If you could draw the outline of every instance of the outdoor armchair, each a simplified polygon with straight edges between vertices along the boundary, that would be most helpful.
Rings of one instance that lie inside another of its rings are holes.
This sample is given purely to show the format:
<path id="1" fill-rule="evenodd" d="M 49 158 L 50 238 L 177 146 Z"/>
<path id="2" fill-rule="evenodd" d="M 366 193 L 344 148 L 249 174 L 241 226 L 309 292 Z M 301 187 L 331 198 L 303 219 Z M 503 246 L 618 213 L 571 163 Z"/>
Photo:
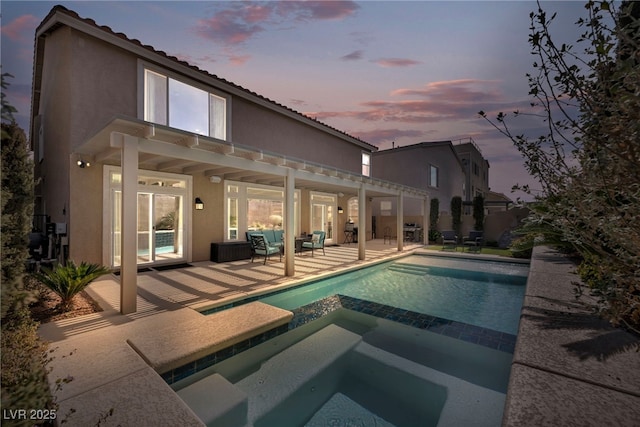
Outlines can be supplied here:
<path id="1" fill-rule="evenodd" d="M 443 247 L 442 249 L 450 248 L 457 249 L 458 238 L 457 236 L 453 230 L 446 230 L 441 232 L 442 243 Z"/>
<path id="2" fill-rule="evenodd" d="M 281 248 L 278 246 L 271 245 L 265 236 L 261 234 L 250 234 L 252 254 L 251 262 L 253 262 L 255 256 L 262 256 L 265 258 L 264 263 L 265 265 L 268 258 L 272 255 L 278 253 L 281 262 L 282 258 Z"/>
<path id="3" fill-rule="evenodd" d="M 321 249 L 326 256 L 324 249 L 325 233 L 324 231 L 313 231 L 313 233 L 311 241 L 306 241 L 301 244 L 303 248 L 311 249 L 313 255 L 314 249 Z"/>
<path id="4" fill-rule="evenodd" d="M 480 250 L 483 243 L 483 231 L 470 231 L 468 236 L 463 238 L 463 247 L 469 248 L 469 250 L 474 249 Z"/>

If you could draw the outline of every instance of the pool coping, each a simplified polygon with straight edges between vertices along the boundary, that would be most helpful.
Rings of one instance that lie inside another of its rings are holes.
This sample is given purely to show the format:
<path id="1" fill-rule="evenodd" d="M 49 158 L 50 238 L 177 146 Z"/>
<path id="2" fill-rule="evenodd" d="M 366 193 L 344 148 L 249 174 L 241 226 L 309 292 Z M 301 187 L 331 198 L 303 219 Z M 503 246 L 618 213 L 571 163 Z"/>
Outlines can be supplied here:
<path id="1" fill-rule="evenodd" d="M 610 425 L 627 426 L 636 425 L 640 415 L 640 358 L 636 350 L 640 340 L 635 336 L 619 328 L 615 328 L 597 316 L 591 307 L 595 301 L 585 293 L 578 299 L 575 294 L 576 284 L 581 284 L 574 265 L 567 257 L 548 247 L 536 247 L 533 252 L 507 395 L 502 426 L 575 425 Z"/>
<path id="2" fill-rule="evenodd" d="M 336 294 L 292 310 L 293 316 L 288 324 L 272 329 L 241 342 L 217 351 L 162 373 L 162 378 L 170 385 L 186 378 L 266 341 L 341 309 L 349 310 L 388 320 L 419 329 L 493 349 L 499 351 L 513 354 L 516 342 L 516 335 L 468 324 L 461 322 L 399 308 L 340 294 Z M 211 315 L 223 312 L 222 308 Z M 243 307 L 243 303 L 233 307 Z"/>

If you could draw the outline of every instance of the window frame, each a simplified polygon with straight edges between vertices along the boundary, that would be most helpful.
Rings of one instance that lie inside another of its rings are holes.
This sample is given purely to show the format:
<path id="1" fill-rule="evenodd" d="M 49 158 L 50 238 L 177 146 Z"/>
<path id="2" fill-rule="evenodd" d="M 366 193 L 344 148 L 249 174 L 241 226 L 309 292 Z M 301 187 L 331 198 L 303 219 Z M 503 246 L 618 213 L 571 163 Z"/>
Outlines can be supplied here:
<path id="1" fill-rule="evenodd" d="M 146 121 L 145 117 L 146 103 L 146 70 L 166 78 L 166 112 L 165 116 L 166 123 L 150 122 L 164 126 L 171 127 L 171 108 L 169 86 L 170 79 L 191 87 L 201 90 L 207 93 L 207 98 L 208 110 L 207 115 L 208 127 L 207 134 L 198 134 L 210 138 L 225 141 L 232 141 L 231 126 L 231 120 L 232 98 L 230 94 L 221 91 L 211 86 L 169 70 L 139 59 L 138 64 L 138 118 Z M 212 118 L 212 96 L 216 98 L 224 100 L 225 105 L 223 123 L 223 138 L 216 137 L 211 134 Z M 178 129 L 196 134 L 197 132 L 190 130 L 175 127 Z"/>
<path id="2" fill-rule="evenodd" d="M 362 166 L 361 172 L 363 176 L 371 177 L 371 153 L 370 153 L 363 151 L 361 156 L 361 160 Z"/>
<path id="3" fill-rule="evenodd" d="M 439 188 L 440 175 L 439 170 L 440 168 L 432 164 L 429 164 L 429 186 L 435 188 Z M 434 185 L 433 178 L 433 174 L 434 170 L 436 174 L 435 184 Z"/>

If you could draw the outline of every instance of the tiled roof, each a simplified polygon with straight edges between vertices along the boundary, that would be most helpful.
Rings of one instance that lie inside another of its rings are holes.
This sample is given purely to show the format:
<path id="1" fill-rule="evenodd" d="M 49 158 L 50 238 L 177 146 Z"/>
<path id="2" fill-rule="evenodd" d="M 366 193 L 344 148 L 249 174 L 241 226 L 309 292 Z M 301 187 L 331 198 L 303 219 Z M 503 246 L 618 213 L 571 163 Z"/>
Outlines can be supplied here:
<path id="1" fill-rule="evenodd" d="M 369 143 L 340 130 L 301 113 L 291 108 L 265 97 L 227 80 L 177 58 L 157 49 L 152 46 L 144 44 L 138 40 L 129 38 L 126 34 L 120 32 L 116 32 L 107 26 L 97 24 L 93 19 L 80 17 L 78 13 L 67 8 L 61 5 L 55 5 L 36 30 L 36 34 L 56 13 L 61 13 L 92 26 L 114 36 L 143 48 L 149 51 L 200 73 L 206 76 L 217 80 L 222 83 L 244 92 L 251 96 L 267 102 L 281 109 L 284 109 L 299 116 L 305 120 L 311 121 L 340 134 L 347 138 L 369 146 L 375 151 L 377 147 Z"/>

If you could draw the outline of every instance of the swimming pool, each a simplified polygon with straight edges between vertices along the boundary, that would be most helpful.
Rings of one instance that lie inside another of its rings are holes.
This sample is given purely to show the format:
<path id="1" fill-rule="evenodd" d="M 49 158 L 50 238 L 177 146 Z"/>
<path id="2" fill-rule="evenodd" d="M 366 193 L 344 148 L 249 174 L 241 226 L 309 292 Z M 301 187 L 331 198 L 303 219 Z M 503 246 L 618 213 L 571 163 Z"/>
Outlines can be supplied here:
<path id="1" fill-rule="evenodd" d="M 386 263 L 262 297 L 260 301 L 283 309 L 292 310 L 335 294 L 339 294 L 416 312 L 516 335 L 529 266 L 517 263 L 481 261 L 428 256 L 413 255 L 394 262 Z"/>
<path id="2" fill-rule="evenodd" d="M 452 425 L 496 426 L 501 422 L 510 369 L 511 354 L 470 343 L 350 310 L 340 309 L 252 348 L 172 385 L 178 394 L 208 426 L 370 426 L 437 426 Z"/>
<path id="3" fill-rule="evenodd" d="M 286 332 L 214 364 L 170 385 L 208 426 L 321 426 L 332 425 L 429 426 L 460 425 L 493 426 L 501 423 L 518 323 L 529 265 L 412 255 L 405 258 L 259 297 L 263 302 L 294 311 L 295 315 Z M 310 312 L 312 317 L 296 324 L 296 319 Z"/>

